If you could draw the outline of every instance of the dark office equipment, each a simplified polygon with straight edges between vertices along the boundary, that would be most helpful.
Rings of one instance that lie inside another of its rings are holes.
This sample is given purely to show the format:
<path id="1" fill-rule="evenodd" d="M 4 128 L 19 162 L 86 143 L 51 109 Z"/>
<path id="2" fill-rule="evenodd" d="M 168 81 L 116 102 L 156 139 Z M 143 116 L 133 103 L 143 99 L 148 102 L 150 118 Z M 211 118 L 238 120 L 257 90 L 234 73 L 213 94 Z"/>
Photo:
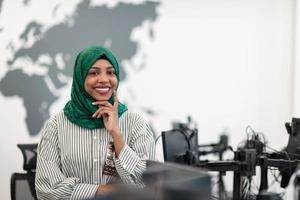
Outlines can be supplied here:
<path id="1" fill-rule="evenodd" d="M 206 200 L 211 199 L 211 177 L 205 172 L 199 169 L 187 166 L 170 163 L 163 163 L 151 161 L 147 161 L 147 171 L 144 173 L 143 178 L 144 183 L 149 187 L 153 188 L 157 188 L 156 193 L 159 193 L 157 197 L 159 197 L 164 200 Z"/>
<path id="2" fill-rule="evenodd" d="M 118 188 L 116 192 L 112 194 L 104 196 L 99 196 L 92 199 L 94 200 L 163 200 L 211 200 L 211 177 L 205 172 L 199 169 L 194 168 L 187 166 L 171 163 L 164 163 L 152 161 L 147 161 L 147 168 L 143 175 L 143 181 L 145 185 L 145 188 L 135 188 L 128 185 L 118 185 Z"/>
<path id="3" fill-rule="evenodd" d="M 288 160 L 300 160 L 300 119 L 298 118 L 292 118 L 292 122 L 290 123 L 287 122 L 285 125 L 287 131 L 289 135 L 289 139 L 288 144 L 286 150 L 287 154 L 285 155 L 285 159 Z M 295 170 L 297 166 L 293 165 L 290 165 L 290 168 L 288 165 L 286 168 L 282 168 L 281 171 L 282 176 L 281 187 L 285 187 L 287 186 L 291 176 Z"/>
<path id="4" fill-rule="evenodd" d="M 162 138 L 164 158 L 165 161 L 184 164 L 193 165 L 197 164 L 199 158 L 198 143 L 198 131 L 192 121 L 191 117 L 188 117 L 188 123 L 173 122 L 173 129 L 168 131 L 162 131 Z"/>
<path id="5" fill-rule="evenodd" d="M 178 129 L 175 129 L 171 130 L 162 132 L 163 151 L 164 153 L 164 160 L 169 162 L 180 163 L 184 164 L 191 165 L 197 162 L 198 156 L 198 152 L 196 144 L 195 146 L 195 142 L 197 139 L 197 132 L 194 132 L 192 136 L 190 137 L 182 130 Z"/>
<path id="6" fill-rule="evenodd" d="M 35 174 L 36 164 L 37 154 L 36 150 L 37 148 L 37 144 L 18 144 L 17 146 L 19 147 L 22 153 L 23 157 L 23 169 L 27 172 L 25 173 L 13 173 L 11 177 L 11 199 L 14 200 L 35 200 L 37 199 L 35 189 Z"/>

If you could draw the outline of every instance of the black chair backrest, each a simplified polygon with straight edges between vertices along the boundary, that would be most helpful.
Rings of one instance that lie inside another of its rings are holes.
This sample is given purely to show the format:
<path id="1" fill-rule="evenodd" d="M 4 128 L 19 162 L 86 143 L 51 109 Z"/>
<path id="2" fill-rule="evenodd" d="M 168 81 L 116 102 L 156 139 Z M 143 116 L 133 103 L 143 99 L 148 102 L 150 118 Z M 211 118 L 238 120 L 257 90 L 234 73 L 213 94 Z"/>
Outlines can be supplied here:
<path id="1" fill-rule="evenodd" d="M 14 200 L 35 200 L 37 199 L 35 189 L 35 174 L 37 155 L 37 144 L 18 144 L 18 149 L 19 147 L 21 151 L 23 156 L 23 169 L 28 173 L 13 173 L 11 177 L 11 199 Z"/>
<path id="2" fill-rule="evenodd" d="M 26 171 L 35 171 L 36 167 L 37 153 L 37 146 L 38 144 L 34 143 L 36 144 L 17 144 L 18 148 L 21 150 L 23 157 L 23 169 Z"/>
<path id="3" fill-rule="evenodd" d="M 16 173 L 12 174 L 11 179 L 11 200 L 37 200 L 35 189 L 35 172 L 30 172 L 26 173 Z"/>

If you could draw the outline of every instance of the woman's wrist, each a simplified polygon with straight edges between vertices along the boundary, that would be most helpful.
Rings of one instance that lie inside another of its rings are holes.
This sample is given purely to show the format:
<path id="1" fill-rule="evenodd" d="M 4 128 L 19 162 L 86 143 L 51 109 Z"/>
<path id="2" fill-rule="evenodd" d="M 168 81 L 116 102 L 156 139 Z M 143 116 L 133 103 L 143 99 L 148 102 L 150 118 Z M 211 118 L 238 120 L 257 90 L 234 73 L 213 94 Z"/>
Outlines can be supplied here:
<path id="1" fill-rule="evenodd" d="M 105 185 L 99 185 L 96 192 L 95 196 L 107 194 L 111 193 L 115 191 L 115 186 L 111 184 L 107 184 Z"/>
<path id="2" fill-rule="evenodd" d="M 111 133 L 114 139 L 118 137 L 122 136 L 121 131 L 118 129 L 120 128 L 113 130 L 112 129 Z"/>
<path id="3" fill-rule="evenodd" d="M 115 149 L 116 157 L 119 157 L 119 155 L 124 146 L 124 142 L 125 144 L 123 137 L 123 136 L 120 130 L 116 130 L 116 131 L 112 133 L 113 140 Z"/>

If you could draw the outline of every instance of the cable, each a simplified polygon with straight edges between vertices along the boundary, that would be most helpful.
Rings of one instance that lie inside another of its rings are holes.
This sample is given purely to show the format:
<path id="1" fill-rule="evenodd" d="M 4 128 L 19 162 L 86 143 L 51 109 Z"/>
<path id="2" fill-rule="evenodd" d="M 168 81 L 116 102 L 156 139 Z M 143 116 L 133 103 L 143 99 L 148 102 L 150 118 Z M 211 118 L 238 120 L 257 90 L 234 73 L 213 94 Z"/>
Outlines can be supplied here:
<path id="1" fill-rule="evenodd" d="M 245 131 L 247 135 L 247 140 L 249 140 L 249 137 L 250 133 L 255 134 L 256 133 L 249 124 L 248 127 L 247 125 Z M 249 133 L 249 131 L 250 131 L 250 132 Z"/>
<path id="2" fill-rule="evenodd" d="M 188 149 L 190 152 L 190 143 L 189 139 L 183 130 L 179 129 L 174 129 L 171 131 L 177 131 L 181 133 L 182 135 L 183 133 L 183 137 L 184 136 L 186 141 L 188 145 Z"/>
<path id="3" fill-rule="evenodd" d="M 271 168 L 267 168 L 270 169 L 270 173 L 272 174 L 274 179 L 272 183 L 270 183 L 268 187 L 271 187 L 275 182 L 280 183 L 280 180 L 277 179 L 280 177 L 280 174 L 277 175 L 277 177 L 275 173 L 277 172 L 275 172 L 276 168 L 271 167 L 273 168 L 269 167 Z"/>
<path id="4" fill-rule="evenodd" d="M 276 152 L 279 153 L 284 153 L 287 157 L 290 162 L 291 160 L 291 159 L 288 152 L 284 151 L 280 151 L 282 152 L 275 150 L 275 149 L 268 146 L 267 147 L 267 148 L 271 149 Z M 280 168 L 281 174 L 284 170 L 288 169 L 290 174 L 292 173 L 292 167 L 295 167 L 290 163 L 289 162 L 289 167 L 288 167 L 281 169 Z M 292 155 L 291 153 L 290 155 Z M 298 163 L 297 164 L 298 166 Z"/>
<path id="5" fill-rule="evenodd" d="M 158 140 L 161 136 L 161 133 L 155 140 L 155 145 L 156 145 Z"/>

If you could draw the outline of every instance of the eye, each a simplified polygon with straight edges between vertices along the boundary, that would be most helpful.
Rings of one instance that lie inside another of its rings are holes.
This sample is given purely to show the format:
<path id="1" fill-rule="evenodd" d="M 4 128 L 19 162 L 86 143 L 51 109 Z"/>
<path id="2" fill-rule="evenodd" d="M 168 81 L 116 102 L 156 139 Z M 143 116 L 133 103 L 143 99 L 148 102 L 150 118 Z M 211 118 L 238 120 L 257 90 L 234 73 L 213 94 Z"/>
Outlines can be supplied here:
<path id="1" fill-rule="evenodd" d="M 91 70 L 87 73 L 90 75 L 95 76 L 99 75 L 99 72 L 96 70 Z"/>
<path id="2" fill-rule="evenodd" d="M 115 75 L 115 71 L 114 70 L 110 70 L 106 72 L 108 73 L 106 74 L 111 75 Z"/>

